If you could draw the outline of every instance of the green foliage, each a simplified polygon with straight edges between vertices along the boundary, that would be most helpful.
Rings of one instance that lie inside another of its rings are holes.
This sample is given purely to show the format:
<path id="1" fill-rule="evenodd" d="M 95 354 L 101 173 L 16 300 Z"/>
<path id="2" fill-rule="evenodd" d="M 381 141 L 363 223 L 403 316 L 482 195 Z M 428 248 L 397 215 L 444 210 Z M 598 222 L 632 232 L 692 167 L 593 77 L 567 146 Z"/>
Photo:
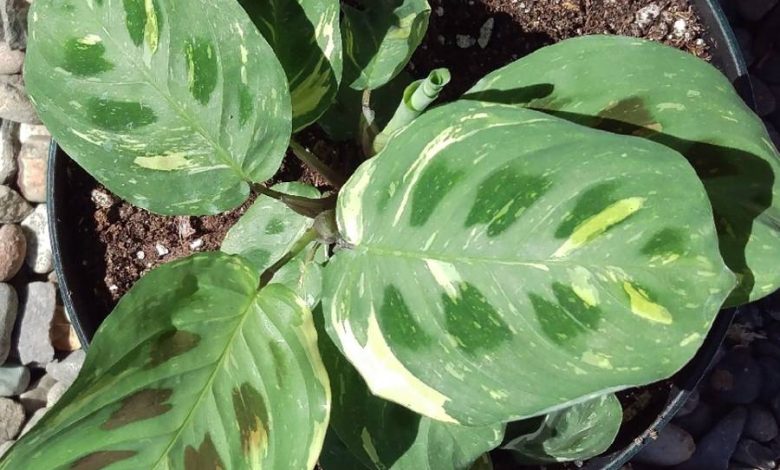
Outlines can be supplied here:
<path id="1" fill-rule="evenodd" d="M 513 433 L 513 426 L 523 430 L 501 448 L 513 451 L 519 463 L 538 464 L 590 459 L 607 450 L 617 435 L 622 421 L 622 409 L 619 400 L 612 394 L 607 394 L 549 414 L 543 417 L 533 419 L 528 422 L 514 423 L 509 426 L 508 432 Z"/>
<path id="2" fill-rule="evenodd" d="M 720 306 L 759 298 L 778 288 L 777 154 L 757 119 L 713 67 L 681 52 L 632 38 L 592 37 L 563 41 L 488 75 L 461 100 L 425 111 L 449 77 L 442 69 L 432 80 L 414 82 L 403 70 L 424 35 L 431 9 L 424 0 L 359 1 L 360 8 L 344 5 L 339 25 L 336 0 L 36 0 L 32 5 L 25 77 L 38 113 L 68 154 L 111 190 L 135 204 L 163 214 L 212 214 L 241 205 L 253 187 L 260 195 L 225 238 L 221 253 L 201 254 L 157 268 L 138 282 L 99 329 L 77 382 L 32 431 L 19 440 L 0 463 L 0 469 L 38 468 L 310 469 L 319 456 L 323 469 L 491 469 L 490 455 L 511 420 L 509 447 L 524 461 L 547 462 L 589 458 L 610 446 L 620 424 L 620 407 L 612 391 L 669 377 L 691 358 L 701 344 Z M 349 180 L 294 140 L 292 152 L 335 184 L 330 194 L 299 183 L 261 184 L 277 172 L 292 133 L 315 121 L 335 140 L 353 139 L 366 161 Z M 311 309 L 327 334 L 318 337 Z"/>

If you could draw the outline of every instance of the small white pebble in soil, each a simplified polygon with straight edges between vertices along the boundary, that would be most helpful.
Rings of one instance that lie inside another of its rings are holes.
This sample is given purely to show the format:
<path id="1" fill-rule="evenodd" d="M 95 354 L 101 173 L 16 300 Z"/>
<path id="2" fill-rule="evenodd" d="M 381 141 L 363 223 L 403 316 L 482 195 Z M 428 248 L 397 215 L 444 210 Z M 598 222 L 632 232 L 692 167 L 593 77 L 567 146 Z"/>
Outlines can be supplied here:
<path id="1" fill-rule="evenodd" d="M 480 33 L 479 37 L 477 41 L 481 48 L 486 48 L 492 36 L 493 31 L 494 27 L 494 18 L 491 17 L 484 23 L 480 29 Z"/>
<path id="2" fill-rule="evenodd" d="M 477 40 L 471 36 L 467 35 L 458 34 L 456 37 L 456 43 L 459 47 L 464 49 L 469 48 L 476 44 Z"/>
<path id="3" fill-rule="evenodd" d="M 90 194 L 90 197 L 93 203 L 100 208 L 106 209 L 112 206 L 114 202 L 113 198 L 108 194 L 98 189 L 93 189 Z"/>
<path id="4" fill-rule="evenodd" d="M 189 244 L 191 250 L 196 250 L 202 247 L 203 245 L 203 239 L 199 238 L 194 240 Z"/>
<path id="5" fill-rule="evenodd" d="M 444 15 L 444 8 L 440 6 L 436 8 L 436 15 L 440 17 Z"/>
<path id="6" fill-rule="evenodd" d="M 111 285 L 108 287 L 109 291 L 114 292 L 118 291 L 118 286 L 114 285 Z"/>
<path id="7" fill-rule="evenodd" d="M 167 255 L 169 251 L 165 246 L 159 243 L 155 244 L 155 248 L 157 252 L 160 257 Z"/>
<path id="8" fill-rule="evenodd" d="M 661 13 L 661 9 L 659 5 L 655 3 L 651 3 L 637 11 L 635 17 L 635 24 L 643 29 L 649 26 Z"/>
<path id="9" fill-rule="evenodd" d="M 145 257 L 145 253 L 143 250 L 139 250 L 136 254 L 137 258 L 141 260 L 143 260 Z"/>
<path id="10" fill-rule="evenodd" d="M 440 44 L 444 45 L 446 42 L 446 40 L 444 36 L 443 35 L 439 35 L 437 36 L 437 40 Z"/>
<path id="11" fill-rule="evenodd" d="M 677 37 L 682 37 L 686 34 L 687 28 L 687 22 L 683 19 L 677 19 L 673 24 L 673 35 Z"/>

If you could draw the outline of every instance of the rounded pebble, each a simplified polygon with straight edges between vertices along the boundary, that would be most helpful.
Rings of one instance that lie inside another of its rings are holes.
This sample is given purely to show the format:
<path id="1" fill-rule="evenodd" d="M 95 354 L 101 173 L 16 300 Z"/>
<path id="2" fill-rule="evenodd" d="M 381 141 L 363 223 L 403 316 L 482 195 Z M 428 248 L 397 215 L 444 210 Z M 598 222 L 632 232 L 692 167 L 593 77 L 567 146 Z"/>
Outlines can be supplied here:
<path id="1" fill-rule="evenodd" d="M 768 442 L 778 436 L 778 427 L 777 422 L 771 410 L 766 405 L 755 403 L 749 406 L 748 411 L 748 416 L 744 431 L 744 435 L 749 438 L 759 442 Z"/>
<path id="2" fill-rule="evenodd" d="M 0 397 L 7 397 L 18 396 L 26 390 L 30 382 L 30 372 L 28 368 L 21 365 L 5 365 L 0 367 Z"/>
<path id="3" fill-rule="evenodd" d="M 0 441 L 5 441 L 14 439 L 22 428 L 25 418 L 24 410 L 21 404 L 9 398 L 0 398 Z"/>
<path id="4" fill-rule="evenodd" d="M 709 386 L 713 396 L 721 403 L 732 404 L 748 404 L 757 399 L 761 391 L 762 381 L 762 375 L 760 367 L 747 348 L 743 347 L 736 347 L 726 353 L 722 359 L 714 368 L 709 378 Z"/>
<path id="5" fill-rule="evenodd" d="M 8 281 L 18 273 L 24 263 L 26 253 L 27 243 L 24 233 L 20 226 L 13 224 L 8 224 L 0 227 L 0 282 Z"/>
<path id="6" fill-rule="evenodd" d="M 20 195 L 15 191 L 9 187 L 4 185 L 0 185 L 0 223 L 4 224 L 21 222 L 28 215 L 33 211 L 32 206 Z"/>
<path id="7" fill-rule="evenodd" d="M 685 430 L 673 424 L 669 424 L 660 431 L 655 439 L 650 441 L 635 457 L 637 462 L 664 467 L 678 465 L 688 460 L 693 454 L 696 448 L 696 445 L 692 436 Z"/>

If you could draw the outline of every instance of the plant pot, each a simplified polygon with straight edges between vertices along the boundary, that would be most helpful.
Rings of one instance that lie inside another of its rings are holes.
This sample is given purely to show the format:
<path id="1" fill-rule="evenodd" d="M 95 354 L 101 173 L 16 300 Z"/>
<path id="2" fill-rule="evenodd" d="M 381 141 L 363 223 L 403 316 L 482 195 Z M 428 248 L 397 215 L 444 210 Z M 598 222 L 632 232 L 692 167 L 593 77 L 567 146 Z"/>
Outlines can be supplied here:
<path id="1" fill-rule="evenodd" d="M 48 209 L 51 237 L 56 269 L 63 303 L 85 349 L 107 313 L 95 308 L 92 301 L 92 288 L 81 274 L 83 269 L 78 260 L 76 238 L 81 236 L 68 228 L 75 220 L 67 202 L 70 195 L 68 187 L 68 156 L 53 142 L 51 147 L 48 180 Z M 684 403 L 709 368 L 735 314 L 735 310 L 724 310 L 718 316 L 702 347 L 688 365 L 668 381 L 664 381 L 663 389 L 654 389 L 654 402 L 659 403 L 629 429 L 622 429 L 615 443 L 606 453 L 585 463 L 581 468 L 590 469 L 617 469 L 641 449 L 650 438 L 670 420 Z M 712 61 L 732 82 L 742 97 L 749 105 L 753 105 L 752 91 L 737 43 L 723 13 L 715 0 L 691 0 L 708 31 L 707 39 L 711 47 Z M 501 450 L 497 456 L 501 461 Z"/>

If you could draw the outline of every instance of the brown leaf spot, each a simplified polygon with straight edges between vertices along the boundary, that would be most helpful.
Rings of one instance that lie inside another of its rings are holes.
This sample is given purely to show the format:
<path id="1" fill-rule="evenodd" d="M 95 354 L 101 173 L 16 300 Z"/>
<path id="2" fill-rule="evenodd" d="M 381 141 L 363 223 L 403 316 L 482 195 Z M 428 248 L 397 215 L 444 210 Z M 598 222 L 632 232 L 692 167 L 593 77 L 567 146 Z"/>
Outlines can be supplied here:
<path id="1" fill-rule="evenodd" d="M 155 417 L 163 414 L 169 411 L 173 406 L 165 403 L 172 394 L 172 389 L 145 389 L 137 392 L 124 399 L 120 408 L 114 412 L 106 422 L 100 427 L 105 430 L 111 430 L 139 421 Z"/>
<path id="2" fill-rule="evenodd" d="M 114 463 L 130 458 L 136 455 L 138 451 L 120 450 L 116 450 L 112 451 L 102 451 L 94 452 L 85 456 L 74 462 L 70 466 L 70 470 L 98 470 L 103 469 Z"/>
<path id="3" fill-rule="evenodd" d="M 151 349 L 149 362 L 146 364 L 145 369 L 149 369 L 154 368 L 166 362 L 172 358 L 183 354 L 195 348 L 200 343 L 200 336 L 191 332 L 180 330 L 170 330 L 159 336 L 152 345 Z"/>
<path id="4" fill-rule="evenodd" d="M 250 384 L 245 383 L 239 388 L 235 388 L 232 395 L 234 408 L 241 435 L 243 452 L 247 456 L 256 452 L 267 444 L 268 436 L 268 430 L 267 426 L 268 418 L 267 410 L 263 398 L 258 391 L 254 389 Z"/>
<path id="5" fill-rule="evenodd" d="M 200 446 L 196 449 L 191 445 L 186 447 L 184 455 L 184 466 L 185 470 L 222 470 L 224 466 L 214 445 L 209 433 L 206 434 Z"/>

